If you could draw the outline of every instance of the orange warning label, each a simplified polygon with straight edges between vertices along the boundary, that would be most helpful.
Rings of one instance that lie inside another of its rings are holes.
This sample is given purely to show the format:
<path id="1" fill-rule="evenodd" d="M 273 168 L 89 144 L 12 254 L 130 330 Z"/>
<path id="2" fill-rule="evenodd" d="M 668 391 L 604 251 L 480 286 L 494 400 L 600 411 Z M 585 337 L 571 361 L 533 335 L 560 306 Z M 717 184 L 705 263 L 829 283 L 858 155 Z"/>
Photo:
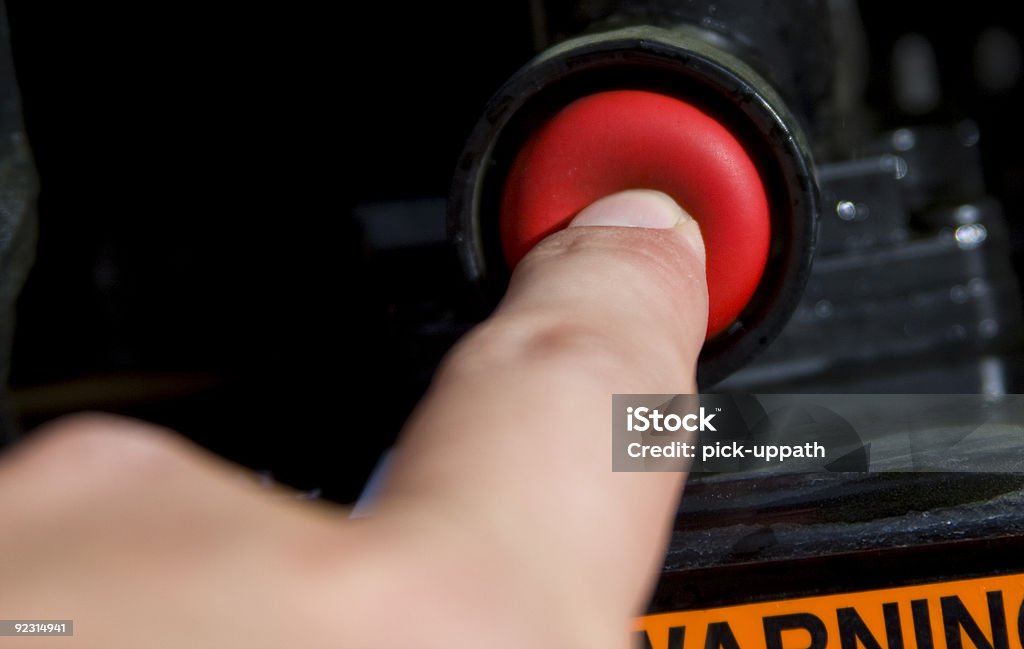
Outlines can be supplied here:
<path id="1" fill-rule="evenodd" d="M 648 615 L 637 620 L 634 646 L 646 649 L 1024 649 L 1024 574 L 1008 575 L 759 603 L 709 609 Z"/>

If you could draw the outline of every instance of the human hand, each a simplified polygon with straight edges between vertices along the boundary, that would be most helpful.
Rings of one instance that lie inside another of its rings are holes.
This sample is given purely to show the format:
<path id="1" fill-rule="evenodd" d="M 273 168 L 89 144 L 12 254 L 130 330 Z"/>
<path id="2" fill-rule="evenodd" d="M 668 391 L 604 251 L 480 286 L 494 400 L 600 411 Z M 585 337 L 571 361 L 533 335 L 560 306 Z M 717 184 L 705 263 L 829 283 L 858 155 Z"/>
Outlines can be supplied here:
<path id="1" fill-rule="evenodd" d="M 546 239 L 520 262 L 499 309 L 452 350 L 404 431 L 370 517 L 350 520 L 344 508 L 278 498 L 240 478 L 241 470 L 152 425 L 101 415 L 81 415 L 48 425 L 0 460 L 0 619 L 74 619 L 75 636 L 32 638 L 31 647 L 293 647 L 396 648 L 507 647 L 608 649 L 627 646 L 631 617 L 641 611 L 658 570 L 684 475 L 677 473 L 612 473 L 608 442 L 610 399 L 612 393 L 695 393 L 695 366 L 708 322 L 703 247 L 696 224 L 663 194 L 634 190 L 603 199 L 580 213 L 573 226 Z M 26 646 L 26 639 L 0 638 L 0 647 Z"/>

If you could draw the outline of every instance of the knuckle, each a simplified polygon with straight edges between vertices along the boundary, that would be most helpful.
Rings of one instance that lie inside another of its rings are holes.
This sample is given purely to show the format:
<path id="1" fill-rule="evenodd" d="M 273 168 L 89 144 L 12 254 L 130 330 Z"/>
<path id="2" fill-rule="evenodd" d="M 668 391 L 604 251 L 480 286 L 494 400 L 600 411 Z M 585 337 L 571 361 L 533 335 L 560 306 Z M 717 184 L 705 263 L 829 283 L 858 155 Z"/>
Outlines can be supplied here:
<path id="1" fill-rule="evenodd" d="M 114 416 L 97 413 L 83 413 L 64 417 L 48 424 L 29 438 L 22 453 L 22 461 L 46 472 L 58 471 L 65 475 L 108 475 L 115 473 L 122 476 L 127 472 L 149 473 L 155 469 L 174 462 L 177 454 L 176 445 L 169 435 L 152 426 Z"/>
<path id="2" fill-rule="evenodd" d="M 598 327 L 583 323 L 558 320 L 535 325 L 532 331 L 522 342 L 518 351 L 519 355 L 528 360 L 553 362 L 565 367 L 594 370 L 608 369 L 622 362 L 620 351 L 621 342 Z"/>
<path id="3" fill-rule="evenodd" d="M 557 369 L 563 372 L 574 372 L 595 377 L 601 377 L 617 371 L 629 362 L 622 350 L 622 343 L 600 327 L 555 316 L 536 314 L 517 314 L 497 317 L 483 324 L 463 339 L 446 358 L 444 372 L 480 374 L 498 369 L 519 368 L 525 370 Z"/>

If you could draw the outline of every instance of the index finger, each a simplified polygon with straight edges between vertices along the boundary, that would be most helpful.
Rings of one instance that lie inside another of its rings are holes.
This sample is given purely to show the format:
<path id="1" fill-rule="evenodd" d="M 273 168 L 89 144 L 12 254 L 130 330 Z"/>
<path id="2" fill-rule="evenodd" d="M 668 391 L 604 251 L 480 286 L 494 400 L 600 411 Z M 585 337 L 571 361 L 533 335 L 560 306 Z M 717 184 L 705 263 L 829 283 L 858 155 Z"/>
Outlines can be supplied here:
<path id="1" fill-rule="evenodd" d="M 632 190 L 600 200 L 579 214 L 571 227 L 544 240 L 515 269 L 508 292 L 493 316 L 462 340 L 444 362 L 429 393 L 412 418 L 395 453 L 379 504 L 379 518 L 427 508 L 452 527 L 471 531 L 469 543 L 492 543 L 496 558 L 510 552 L 521 559 L 519 579 L 536 579 L 557 600 L 590 609 L 595 619 L 623 621 L 642 602 L 661 557 L 672 514 L 682 486 L 681 474 L 612 473 L 609 439 L 612 393 L 695 393 L 695 367 L 708 324 L 703 246 L 697 224 L 663 193 Z"/>

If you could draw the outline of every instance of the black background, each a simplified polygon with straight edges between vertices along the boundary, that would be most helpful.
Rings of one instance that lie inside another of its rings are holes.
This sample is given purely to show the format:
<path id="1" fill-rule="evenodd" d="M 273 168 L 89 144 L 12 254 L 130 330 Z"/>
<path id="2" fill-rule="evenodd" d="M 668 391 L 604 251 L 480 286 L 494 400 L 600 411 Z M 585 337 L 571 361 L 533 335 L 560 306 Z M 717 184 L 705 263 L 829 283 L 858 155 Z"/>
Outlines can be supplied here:
<path id="1" fill-rule="evenodd" d="M 113 376 L 196 376 L 194 388 L 144 401 L 107 394 L 102 407 L 169 425 L 219 452 L 303 489 L 322 487 L 329 498 L 352 500 L 381 449 L 389 445 L 427 379 L 394 329 L 389 293 L 397 281 L 368 261 L 351 208 L 365 202 L 445 196 L 458 151 L 489 95 L 534 52 L 527 1 L 361 4 L 351 8 L 329 3 L 162 5 L 158 3 L 54 3 L 43 0 L 8 1 L 15 63 L 22 89 L 26 123 L 41 179 L 39 256 L 19 305 L 12 382 L 16 397 L 28 389 L 51 388 Z M 931 3 L 864 3 L 863 12 L 873 53 L 868 97 L 880 127 L 978 118 L 989 183 L 1006 205 L 1016 239 L 1021 232 L 1016 207 L 1024 196 L 1024 164 L 1020 159 L 1024 95 L 1020 86 L 994 97 L 980 91 L 973 80 L 972 39 L 984 26 L 1001 25 L 1021 36 L 1013 6 L 977 2 L 940 11 Z M 888 52 L 894 39 L 910 29 L 929 35 L 939 51 L 945 103 L 924 117 L 899 114 L 889 97 Z M 56 405 L 22 413 L 27 429 L 75 407 Z M 400 277 L 420 272 L 410 267 L 391 270 Z"/>

